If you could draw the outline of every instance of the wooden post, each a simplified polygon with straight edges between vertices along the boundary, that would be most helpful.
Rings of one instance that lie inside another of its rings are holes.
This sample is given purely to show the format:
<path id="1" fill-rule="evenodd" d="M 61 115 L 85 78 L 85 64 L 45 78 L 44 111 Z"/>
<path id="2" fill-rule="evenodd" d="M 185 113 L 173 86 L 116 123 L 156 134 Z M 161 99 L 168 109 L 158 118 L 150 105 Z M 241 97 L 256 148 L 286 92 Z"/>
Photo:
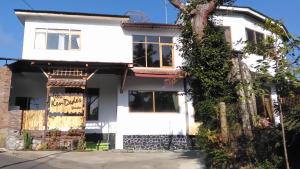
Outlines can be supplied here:
<path id="1" fill-rule="evenodd" d="M 222 138 L 225 143 L 228 143 L 229 139 L 228 127 L 226 113 L 226 104 L 224 102 L 220 102 L 219 105 L 219 110 L 220 122 L 221 134 Z"/>
<path id="2" fill-rule="evenodd" d="M 48 124 L 48 119 L 49 105 L 50 99 L 49 101 L 50 89 L 50 85 L 49 87 L 47 83 L 47 87 L 46 102 L 45 115 L 45 119 L 44 123 L 45 125 L 43 137 L 44 143 L 46 139 L 47 128 L 48 126 L 47 122 Z"/>
<path id="3" fill-rule="evenodd" d="M 87 115 L 87 84 L 84 89 L 83 98 L 83 105 L 84 103 L 83 108 L 84 106 L 83 111 L 83 117 L 84 115 L 83 119 L 84 129 L 82 130 L 85 130 L 86 121 Z"/>

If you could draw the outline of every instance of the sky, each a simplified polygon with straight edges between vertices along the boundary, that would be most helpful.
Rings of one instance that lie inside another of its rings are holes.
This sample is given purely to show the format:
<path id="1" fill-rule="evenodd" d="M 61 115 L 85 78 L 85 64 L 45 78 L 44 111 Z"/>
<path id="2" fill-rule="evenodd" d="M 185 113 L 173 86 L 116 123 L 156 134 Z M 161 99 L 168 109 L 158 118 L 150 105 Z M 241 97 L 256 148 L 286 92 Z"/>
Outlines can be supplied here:
<path id="1" fill-rule="evenodd" d="M 46 10 L 64 11 L 73 12 L 82 12 L 106 14 L 118 14 L 123 15 L 129 11 L 141 11 L 149 18 L 150 22 L 166 23 L 165 10 L 165 0 L 0 0 L 0 57 L 21 58 L 22 54 L 23 38 L 23 26 L 14 14 L 14 9 L 23 9 Z M 298 0 L 237 0 L 234 5 L 241 6 L 248 6 L 274 19 L 279 19 L 283 20 L 289 32 L 300 37 L 300 15 L 299 13 L 300 1 Z M 168 23 L 173 23 L 176 19 L 178 12 L 168 1 L 166 4 Z M 0 65 L 4 63 L 0 61 Z"/>

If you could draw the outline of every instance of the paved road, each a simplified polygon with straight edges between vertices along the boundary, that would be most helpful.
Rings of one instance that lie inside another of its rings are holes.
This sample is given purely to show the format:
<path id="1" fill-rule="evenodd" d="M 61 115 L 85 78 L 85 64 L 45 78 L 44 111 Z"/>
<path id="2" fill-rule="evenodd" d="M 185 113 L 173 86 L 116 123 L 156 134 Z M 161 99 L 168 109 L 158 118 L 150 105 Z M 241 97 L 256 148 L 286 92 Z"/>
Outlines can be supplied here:
<path id="1" fill-rule="evenodd" d="M 138 152 L 134 153 L 118 152 L 71 152 L 49 151 L 18 151 L 16 152 L 10 152 L 0 153 L 0 169 L 86 169 L 134 169 L 200 169 L 204 168 L 203 163 L 203 155 L 197 151 L 175 152 Z"/>

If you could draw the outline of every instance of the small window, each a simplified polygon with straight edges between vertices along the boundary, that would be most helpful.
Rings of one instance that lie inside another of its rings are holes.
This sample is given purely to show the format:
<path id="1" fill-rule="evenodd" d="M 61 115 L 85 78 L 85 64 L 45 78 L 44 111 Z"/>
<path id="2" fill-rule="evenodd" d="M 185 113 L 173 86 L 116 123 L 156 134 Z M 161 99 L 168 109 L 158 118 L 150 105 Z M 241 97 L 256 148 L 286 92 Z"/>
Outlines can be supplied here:
<path id="1" fill-rule="evenodd" d="M 259 32 L 257 32 L 253 30 L 246 28 L 246 31 L 247 41 L 251 43 L 256 44 L 264 39 L 264 34 Z"/>
<path id="2" fill-rule="evenodd" d="M 72 30 L 52 29 L 36 29 L 35 42 L 35 49 L 42 49 L 61 50 L 69 50 L 80 49 L 81 44 L 80 43 L 80 33 L 81 31 L 76 30 Z"/>
<path id="3" fill-rule="evenodd" d="M 139 91 L 129 91 L 129 107 L 131 112 L 153 112 L 153 92 Z"/>
<path id="4" fill-rule="evenodd" d="M 173 38 L 172 37 L 162 36 L 160 38 L 160 42 L 163 43 L 173 43 Z"/>
<path id="5" fill-rule="evenodd" d="M 145 36 L 143 35 L 134 35 L 133 37 L 133 41 L 136 42 L 145 42 Z"/>
<path id="6" fill-rule="evenodd" d="M 264 34 L 257 32 L 255 32 L 256 36 L 255 34 L 256 39 L 256 43 L 260 42 L 264 40 Z"/>
<path id="7" fill-rule="evenodd" d="M 80 49 L 80 41 L 81 43 L 80 35 L 80 31 L 71 31 L 71 43 L 70 45 L 71 49 Z"/>
<path id="8" fill-rule="evenodd" d="M 177 92 L 161 91 L 129 91 L 129 106 L 130 112 L 179 112 L 178 96 Z"/>
<path id="9" fill-rule="evenodd" d="M 133 35 L 133 56 L 134 66 L 139 67 L 172 67 L 173 65 L 173 37 L 163 36 L 151 36 L 137 35 Z"/>
<path id="10" fill-rule="evenodd" d="M 99 89 L 95 88 L 88 88 L 87 91 L 87 120 L 93 120 L 97 121 L 99 116 Z"/>
<path id="11" fill-rule="evenodd" d="M 147 47 L 147 63 L 148 67 L 160 67 L 160 59 L 159 48 L 159 44 L 148 44 Z"/>
<path id="12" fill-rule="evenodd" d="M 255 36 L 254 38 L 255 35 L 253 30 L 247 29 L 246 28 L 247 41 L 253 43 L 255 43 Z"/>
<path id="13" fill-rule="evenodd" d="M 171 48 L 174 48 L 170 45 L 163 45 L 162 48 L 162 66 L 172 66 L 172 61 L 173 63 L 172 58 L 173 60 L 172 56 L 172 53 L 173 49 Z"/>
<path id="14" fill-rule="evenodd" d="M 145 60 L 146 58 L 145 54 L 146 50 L 145 45 L 144 43 L 137 43 L 133 44 L 134 51 L 133 52 L 133 61 L 135 66 L 140 67 L 145 67 L 146 65 L 146 60 Z"/>
<path id="15" fill-rule="evenodd" d="M 35 41 L 35 49 L 46 49 L 46 30 L 44 29 L 38 29 L 36 30 Z"/>
<path id="16" fill-rule="evenodd" d="M 157 36 L 147 36 L 147 42 L 154 42 L 159 43 L 159 37 Z"/>
<path id="17" fill-rule="evenodd" d="M 178 100 L 177 93 L 175 92 L 155 92 L 155 111 L 158 112 L 178 112 L 179 108 L 178 104 Z"/>

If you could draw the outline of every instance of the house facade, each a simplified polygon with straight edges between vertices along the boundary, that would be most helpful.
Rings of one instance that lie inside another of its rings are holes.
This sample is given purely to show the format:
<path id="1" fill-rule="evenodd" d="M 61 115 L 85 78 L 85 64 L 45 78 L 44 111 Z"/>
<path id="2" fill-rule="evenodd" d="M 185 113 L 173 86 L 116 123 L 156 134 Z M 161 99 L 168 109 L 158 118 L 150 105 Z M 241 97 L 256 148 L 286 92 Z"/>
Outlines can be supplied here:
<path id="1" fill-rule="evenodd" d="M 109 142 L 114 149 L 186 149 L 189 145 L 190 136 L 196 134 L 195 129 L 199 123 L 195 121 L 192 100 L 183 94 L 187 88 L 184 73 L 179 69 L 184 61 L 180 54 L 179 47 L 180 27 L 175 24 L 141 23 L 131 23 L 128 16 L 48 11 L 22 10 L 15 10 L 16 15 L 24 26 L 23 54 L 21 59 L 9 65 L 12 72 L 9 106 L 11 110 L 16 109 L 27 111 L 41 111 L 46 119 L 38 124 L 28 124 L 21 128 L 29 130 L 54 130 L 58 129 L 64 131 L 81 128 L 85 131 L 87 137 L 99 139 Z M 240 39 L 254 41 L 272 34 L 258 25 L 267 17 L 250 8 L 240 7 L 219 7 L 216 24 L 225 28 L 225 37 L 234 50 L 240 51 L 244 44 L 237 43 Z M 243 60 L 253 71 L 257 59 L 262 57 L 255 55 L 251 55 Z M 74 124 L 75 117 L 82 112 L 83 117 L 78 117 L 80 125 L 69 125 L 67 121 L 72 118 Z M 58 107 L 64 102 L 66 111 Z M 66 116 L 60 116 L 63 111 L 69 114 Z M 38 119 L 31 119 L 31 123 L 35 123 Z M 276 99 L 275 93 L 269 99 Z"/>

